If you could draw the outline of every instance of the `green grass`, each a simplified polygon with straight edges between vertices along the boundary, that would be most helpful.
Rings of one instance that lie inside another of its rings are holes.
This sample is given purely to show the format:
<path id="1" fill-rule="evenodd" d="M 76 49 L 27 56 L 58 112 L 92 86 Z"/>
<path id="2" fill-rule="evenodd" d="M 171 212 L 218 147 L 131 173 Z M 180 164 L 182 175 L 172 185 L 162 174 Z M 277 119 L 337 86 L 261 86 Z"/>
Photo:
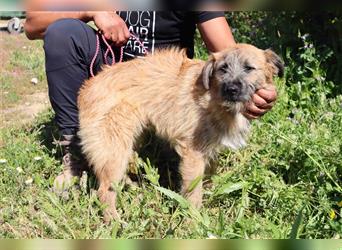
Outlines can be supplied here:
<path id="1" fill-rule="evenodd" d="M 55 177 L 62 170 L 58 150 L 52 142 L 56 131 L 53 121 L 53 114 L 50 110 L 42 113 L 37 120 L 24 127 L 9 127 L 1 129 L 0 154 L 0 237 L 7 238 L 210 238 L 341 238 L 342 234 L 341 204 L 342 146 L 342 96 L 331 94 L 331 85 L 317 76 L 324 76 L 324 72 L 320 71 L 320 63 L 312 58 L 308 69 L 293 60 L 287 67 L 285 79 L 277 80 L 279 98 L 274 109 L 259 120 L 253 122 L 252 134 L 247 147 L 235 152 L 227 150 L 219 155 L 216 173 L 206 179 L 203 208 L 199 211 L 192 209 L 186 201 L 176 193 L 160 186 L 159 182 L 160 178 L 153 160 L 137 159 L 136 164 L 140 186 L 119 186 L 118 208 L 123 222 L 114 222 L 110 225 L 105 225 L 101 219 L 103 208 L 96 196 L 96 180 L 90 172 L 80 183 L 70 190 L 68 199 L 59 198 L 50 190 Z M 25 68 L 24 61 L 30 55 L 24 54 L 19 56 L 14 64 Z M 203 48 L 197 47 L 195 53 L 203 58 L 206 54 Z M 307 55 L 311 51 L 302 51 Z"/>

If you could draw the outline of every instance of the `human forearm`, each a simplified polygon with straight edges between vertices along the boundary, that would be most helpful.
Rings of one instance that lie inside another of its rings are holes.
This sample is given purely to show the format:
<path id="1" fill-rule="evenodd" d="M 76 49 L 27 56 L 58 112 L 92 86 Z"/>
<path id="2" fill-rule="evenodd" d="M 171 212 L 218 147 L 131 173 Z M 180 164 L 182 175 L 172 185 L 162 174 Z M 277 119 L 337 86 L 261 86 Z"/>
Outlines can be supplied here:
<path id="1" fill-rule="evenodd" d="M 236 44 L 230 28 L 225 18 L 226 17 L 218 17 L 202 23 L 198 24 L 198 28 L 201 34 L 201 36 L 206 45 L 206 46 L 210 52 L 217 52 L 225 49 Z"/>
<path id="2" fill-rule="evenodd" d="M 46 30 L 49 25 L 54 22 L 60 19 L 67 18 L 73 18 L 81 20 L 87 22 L 92 19 L 92 13 L 88 12 L 57 12 L 37 11 L 31 11 L 26 13 L 26 20 L 24 28 L 27 37 L 32 40 L 35 39 L 43 39 Z"/>
<path id="3" fill-rule="evenodd" d="M 124 21 L 113 11 L 89 11 L 85 12 L 27 12 L 27 19 L 25 25 L 25 32 L 28 38 L 32 40 L 35 39 L 43 39 L 47 28 L 50 24 L 60 19 L 67 18 L 72 18 L 81 20 L 87 22 L 93 20 L 95 24 L 105 37 L 105 38 L 113 41 L 115 46 L 122 46 L 126 43 L 130 36 L 128 29 Z"/>

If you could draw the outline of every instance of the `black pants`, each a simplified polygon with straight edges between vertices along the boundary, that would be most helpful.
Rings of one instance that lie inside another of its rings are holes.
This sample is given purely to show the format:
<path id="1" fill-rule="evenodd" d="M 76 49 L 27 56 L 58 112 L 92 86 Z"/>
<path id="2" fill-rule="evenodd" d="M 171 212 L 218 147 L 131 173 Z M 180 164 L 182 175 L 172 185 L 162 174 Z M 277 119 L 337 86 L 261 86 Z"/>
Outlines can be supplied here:
<path id="1" fill-rule="evenodd" d="M 55 119 L 60 131 L 61 135 L 70 135 L 76 133 L 79 126 L 78 117 L 77 98 L 79 90 L 84 81 L 90 77 L 90 65 L 96 50 L 96 31 L 82 21 L 75 19 L 63 19 L 55 22 L 48 27 L 44 39 L 44 45 L 46 64 L 46 70 L 49 92 L 49 96 L 52 107 L 55 112 Z M 104 61 L 105 45 L 101 43 L 101 47 L 100 52 L 95 62 L 94 69 L 94 74 L 99 72 Z"/>

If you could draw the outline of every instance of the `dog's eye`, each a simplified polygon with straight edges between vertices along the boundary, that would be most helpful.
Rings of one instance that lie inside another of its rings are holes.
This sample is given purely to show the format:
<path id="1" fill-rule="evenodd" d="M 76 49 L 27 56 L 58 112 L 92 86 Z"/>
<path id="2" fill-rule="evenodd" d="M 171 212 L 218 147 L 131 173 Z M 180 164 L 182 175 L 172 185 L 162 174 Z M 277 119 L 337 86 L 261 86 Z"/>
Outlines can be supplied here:
<path id="1" fill-rule="evenodd" d="M 256 69 L 257 68 L 247 65 L 245 65 L 244 68 L 244 70 L 248 72 Z"/>
<path id="2" fill-rule="evenodd" d="M 228 65 L 224 64 L 225 65 L 222 65 L 219 69 L 220 72 L 225 73 L 226 73 L 228 69 Z"/>

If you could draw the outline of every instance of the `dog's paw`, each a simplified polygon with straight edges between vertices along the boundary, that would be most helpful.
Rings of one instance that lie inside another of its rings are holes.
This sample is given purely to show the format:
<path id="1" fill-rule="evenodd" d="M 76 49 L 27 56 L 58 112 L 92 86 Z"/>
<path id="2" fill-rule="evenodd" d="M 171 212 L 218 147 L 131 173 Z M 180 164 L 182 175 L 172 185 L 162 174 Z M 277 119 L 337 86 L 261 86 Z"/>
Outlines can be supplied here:
<path id="1" fill-rule="evenodd" d="M 199 209 L 202 207 L 202 196 L 194 197 L 196 196 L 191 196 L 187 198 L 191 205 L 196 208 Z"/>
<path id="2" fill-rule="evenodd" d="M 108 225 L 113 221 L 121 221 L 121 220 L 120 216 L 115 208 L 109 208 L 109 207 L 104 210 L 103 218 L 104 222 L 104 223 Z"/>
<path id="3" fill-rule="evenodd" d="M 201 208 L 202 204 L 202 192 L 198 190 L 195 189 L 195 190 L 189 193 L 190 192 L 181 192 L 182 194 L 193 207 L 198 209 Z"/>

